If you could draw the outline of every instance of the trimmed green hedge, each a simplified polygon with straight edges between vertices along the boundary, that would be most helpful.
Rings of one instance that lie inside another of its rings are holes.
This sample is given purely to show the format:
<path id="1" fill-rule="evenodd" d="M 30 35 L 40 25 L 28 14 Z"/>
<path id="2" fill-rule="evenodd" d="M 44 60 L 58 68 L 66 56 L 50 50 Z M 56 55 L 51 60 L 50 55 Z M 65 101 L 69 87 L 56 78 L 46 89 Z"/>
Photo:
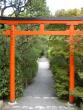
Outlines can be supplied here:
<path id="1" fill-rule="evenodd" d="M 58 97 L 62 99 L 67 99 L 68 101 L 69 91 L 69 46 L 65 37 L 63 38 L 60 37 L 60 40 L 59 37 L 51 37 L 49 40 L 49 49 L 48 54 L 50 59 L 51 69 L 53 73 L 54 77 L 55 85 L 54 83 L 55 92 Z M 78 98 L 80 98 L 82 102 L 83 100 L 83 55 L 79 52 L 76 50 L 77 48 L 76 46 L 75 51 L 75 92 L 73 94 L 76 98 L 76 102 Z"/>
<path id="2" fill-rule="evenodd" d="M 32 42 L 28 42 L 27 40 L 26 44 L 23 44 L 23 42 L 24 42 L 26 38 L 22 39 L 21 41 L 21 39 L 17 39 L 16 48 L 16 97 L 19 97 L 23 95 L 23 92 L 24 90 L 28 85 L 29 84 L 31 83 L 33 78 L 35 77 L 37 69 L 37 61 L 36 61 L 38 56 L 36 54 L 33 48 L 35 48 L 33 47 L 35 46 L 31 47 L 28 45 Z M 0 50 L 1 54 L 0 55 L 0 99 L 9 99 L 9 47 L 10 49 L 9 43 L 9 39 L 7 40 L 8 39 L 4 36 L 0 36 L 0 45 L 1 43 Z M 19 43 L 20 41 L 20 45 Z"/>
<path id="3" fill-rule="evenodd" d="M 51 69 L 53 73 L 54 77 L 55 85 L 54 86 L 56 94 L 59 98 L 66 99 L 68 99 L 68 96 L 69 92 L 68 91 L 69 87 L 68 89 L 69 82 L 69 78 L 68 65 L 66 61 L 66 59 L 64 59 L 64 57 L 60 55 L 58 56 L 56 56 L 52 57 L 50 64 L 51 62 Z"/>

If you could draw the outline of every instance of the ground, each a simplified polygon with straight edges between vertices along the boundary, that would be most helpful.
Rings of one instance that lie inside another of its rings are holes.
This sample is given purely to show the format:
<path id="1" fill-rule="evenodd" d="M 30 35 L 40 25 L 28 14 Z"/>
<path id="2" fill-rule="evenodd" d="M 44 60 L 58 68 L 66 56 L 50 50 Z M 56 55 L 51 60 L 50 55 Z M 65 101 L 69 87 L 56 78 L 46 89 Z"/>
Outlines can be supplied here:
<path id="1" fill-rule="evenodd" d="M 37 75 L 34 79 L 32 84 L 25 90 L 24 95 L 23 97 L 18 100 L 16 105 L 9 106 L 8 104 L 5 105 L 3 109 L 4 110 L 72 110 L 67 106 L 66 105 L 68 104 L 64 104 L 66 103 L 60 101 L 56 96 L 55 92 L 53 88 L 54 83 L 53 79 L 52 74 L 49 68 L 49 62 L 47 58 L 43 57 L 41 58 L 37 61 L 38 63 L 38 70 Z M 72 109 L 75 110 L 77 109 Z"/>

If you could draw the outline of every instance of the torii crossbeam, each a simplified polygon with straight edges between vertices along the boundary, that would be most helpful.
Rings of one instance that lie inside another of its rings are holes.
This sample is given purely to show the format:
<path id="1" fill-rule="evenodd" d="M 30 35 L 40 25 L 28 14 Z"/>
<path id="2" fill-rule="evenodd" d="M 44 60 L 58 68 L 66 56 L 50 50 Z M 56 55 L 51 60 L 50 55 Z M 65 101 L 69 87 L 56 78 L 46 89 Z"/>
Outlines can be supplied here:
<path id="1" fill-rule="evenodd" d="M 74 36 L 77 35 L 81 35 L 79 36 L 83 35 L 83 31 L 77 30 L 75 30 L 74 26 L 81 24 L 83 24 L 83 17 L 64 17 L 48 18 L 25 18 L 21 17 L 17 18 L 11 17 L 0 17 L 0 24 L 6 24 L 11 26 L 11 29 L 9 30 L 4 31 L 3 34 L 5 34 L 7 37 L 9 34 L 10 38 L 10 102 L 13 103 L 15 102 L 15 37 L 19 35 L 47 35 L 65 35 L 69 36 L 70 42 L 70 78 L 69 91 L 70 93 L 74 92 L 75 86 L 75 73 L 74 56 Z M 67 30 L 63 31 L 51 31 L 45 30 L 45 25 L 48 24 L 63 24 L 68 25 L 71 27 Z M 36 30 L 31 31 L 29 30 L 25 31 L 21 30 L 19 30 L 15 27 L 20 24 L 38 24 L 40 25 L 40 29 L 38 31 Z M 73 95 L 70 94 L 69 97 L 69 101 L 72 105 L 74 103 L 74 99 L 75 99 Z"/>

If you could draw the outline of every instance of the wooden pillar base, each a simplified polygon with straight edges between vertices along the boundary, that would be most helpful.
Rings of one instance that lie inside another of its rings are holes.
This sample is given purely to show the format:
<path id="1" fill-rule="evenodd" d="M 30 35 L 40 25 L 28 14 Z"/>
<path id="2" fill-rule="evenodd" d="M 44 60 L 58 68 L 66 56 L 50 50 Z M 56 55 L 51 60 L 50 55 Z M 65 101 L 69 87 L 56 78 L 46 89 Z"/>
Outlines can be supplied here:
<path id="1" fill-rule="evenodd" d="M 75 108 L 76 107 L 75 103 L 71 104 L 69 101 L 67 104 L 68 109 L 71 110 L 71 108 Z"/>
<path id="2" fill-rule="evenodd" d="M 69 96 L 69 100 L 70 104 L 74 104 L 75 100 L 75 97 L 73 96 Z"/>
<path id="3" fill-rule="evenodd" d="M 15 101 L 13 102 L 8 102 L 9 105 L 17 105 L 17 102 Z"/>

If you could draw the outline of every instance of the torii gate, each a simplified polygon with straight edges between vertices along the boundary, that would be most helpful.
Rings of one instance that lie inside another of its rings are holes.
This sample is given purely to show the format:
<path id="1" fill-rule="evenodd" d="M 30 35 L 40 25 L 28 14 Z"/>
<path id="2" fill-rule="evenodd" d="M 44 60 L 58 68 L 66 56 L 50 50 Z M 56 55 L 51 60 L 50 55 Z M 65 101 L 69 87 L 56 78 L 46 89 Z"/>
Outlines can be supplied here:
<path id="1" fill-rule="evenodd" d="M 48 18 L 25 18 L 21 17 L 17 18 L 11 17 L 0 17 L 0 24 L 6 24 L 11 26 L 11 29 L 9 30 L 7 30 L 3 32 L 6 36 L 10 35 L 10 102 L 13 103 L 15 102 L 15 37 L 18 35 L 66 35 L 71 37 L 69 37 L 70 41 L 69 39 L 70 45 L 70 76 L 69 93 L 70 93 L 74 92 L 75 86 L 75 75 L 74 58 L 74 35 L 83 35 L 83 31 L 76 30 L 75 31 L 74 26 L 81 24 L 83 24 L 83 17 L 64 17 Z M 43 28 L 45 28 L 45 24 L 63 24 L 68 25 L 70 26 L 69 30 L 61 31 L 47 31 Z M 24 31 L 16 29 L 16 26 L 20 24 L 38 24 L 40 25 L 40 29 L 37 31 L 38 30 L 29 31 L 31 30 L 25 31 Z M 72 105 L 74 103 L 74 99 L 75 99 L 73 95 L 70 94 L 69 97 L 69 101 Z"/>

